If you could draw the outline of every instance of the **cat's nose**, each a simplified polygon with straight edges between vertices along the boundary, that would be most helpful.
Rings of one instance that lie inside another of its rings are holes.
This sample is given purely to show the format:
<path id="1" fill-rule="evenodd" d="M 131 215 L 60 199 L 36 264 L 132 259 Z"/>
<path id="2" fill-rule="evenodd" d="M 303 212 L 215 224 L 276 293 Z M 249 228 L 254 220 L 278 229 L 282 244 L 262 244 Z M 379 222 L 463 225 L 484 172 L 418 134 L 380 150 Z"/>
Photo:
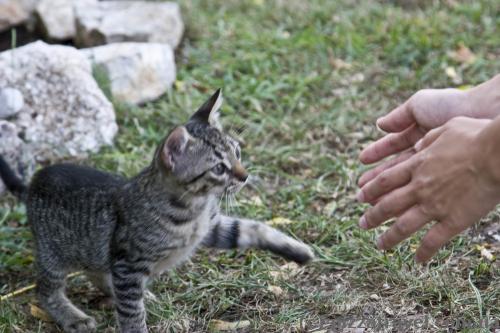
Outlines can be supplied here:
<path id="1" fill-rule="evenodd" d="M 237 162 L 233 167 L 232 170 L 233 174 L 239 181 L 244 182 L 247 180 L 248 176 L 248 174 L 244 167 L 240 164 L 242 163 Z"/>

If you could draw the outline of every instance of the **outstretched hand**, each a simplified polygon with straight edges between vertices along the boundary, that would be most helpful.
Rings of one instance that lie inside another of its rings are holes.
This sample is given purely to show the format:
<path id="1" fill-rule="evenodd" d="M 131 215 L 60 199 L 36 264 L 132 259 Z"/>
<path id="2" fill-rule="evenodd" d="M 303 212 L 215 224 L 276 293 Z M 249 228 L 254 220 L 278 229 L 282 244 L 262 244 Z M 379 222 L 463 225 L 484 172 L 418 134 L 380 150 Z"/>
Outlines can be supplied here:
<path id="1" fill-rule="evenodd" d="M 471 114 L 470 97 L 467 92 L 456 89 L 425 89 L 419 91 L 404 103 L 385 116 L 378 119 L 377 124 L 379 128 L 389 133 L 363 150 L 360 156 L 361 162 L 365 164 L 376 163 L 389 156 L 401 153 L 400 155 L 363 174 L 359 181 L 359 186 L 362 186 L 386 169 L 402 162 L 414 154 L 413 145 L 419 140 L 430 130 L 442 125 L 452 118 Z"/>
<path id="2" fill-rule="evenodd" d="M 406 126 L 406 133 L 413 132 L 404 145 L 396 146 L 396 140 L 385 139 L 386 145 L 380 144 L 383 139 L 379 140 L 378 149 L 365 150 L 364 161 L 373 162 L 398 150 L 404 150 L 418 142 L 412 153 L 404 153 L 397 158 L 401 160 L 394 165 L 374 172 L 365 178 L 358 196 L 359 201 L 370 203 L 374 206 L 367 210 L 360 220 L 360 227 L 367 229 L 374 228 L 392 218 L 396 218 L 395 223 L 378 240 L 377 246 L 381 249 L 389 249 L 410 236 L 430 222 L 437 221 L 423 238 L 416 254 L 416 261 L 423 262 L 429 260 L 438 250 L 453 237 L 478 221 L 496 206 L 500 199 L 500 191 L 499 184 L 493 183 L 486 167 L 485 155 L 477 135 L 493 121 L 460 117 L 453 119 L 442 126 L 430 131 L 421 139 L 423 133 L 418 131 L 416 123 L 402 116 L 403 111 L 396 111 L 387 116 L 393 119 L 389 126 L 385 117 L 381 121 L 381 128 L 396 130 Z M 435 125 L 443 119 L 433 119 Z M 427 122 L 428 129 L 432 123 Z M 424 122 L 420 119 L 418 125 Z"/>

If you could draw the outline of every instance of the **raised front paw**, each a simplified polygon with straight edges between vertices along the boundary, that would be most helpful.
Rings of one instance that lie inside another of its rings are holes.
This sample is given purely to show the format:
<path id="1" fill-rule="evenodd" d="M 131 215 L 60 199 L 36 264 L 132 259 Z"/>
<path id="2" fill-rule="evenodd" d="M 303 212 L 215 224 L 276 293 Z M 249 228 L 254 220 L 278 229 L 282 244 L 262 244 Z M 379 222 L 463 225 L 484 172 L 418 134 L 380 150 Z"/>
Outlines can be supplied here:
<path id="1" fill-rule="evenodd" d="M 94 319 L 91 317 L 87 316 L 85 317 L 76 319 L 65 324 L 63 328 L 65 333 L 92 333 L 96 331 L 96 323 Z"/>
<path id="2" fill-rule="evenodd" d="M 314 254 L 310 247 L 303 243 L 293 239 L 287 236 L 287 239 L 281 242 L 271 243 L 268 245 L 268 249 L 286 259 L 294 261 L 299 264 L 303 265 L 309 262 L 314 258 Z"/>
<path id="3" fill-rule="evenodd" d="M 302 265 L 308 263 L 314 259 L 314 253 L 310 247 L 303 243 L 299 242 L 296 242 L 298 243 L 293 245 L 293 250 L 291 251 L 291 255 L 290 259 Z"/>

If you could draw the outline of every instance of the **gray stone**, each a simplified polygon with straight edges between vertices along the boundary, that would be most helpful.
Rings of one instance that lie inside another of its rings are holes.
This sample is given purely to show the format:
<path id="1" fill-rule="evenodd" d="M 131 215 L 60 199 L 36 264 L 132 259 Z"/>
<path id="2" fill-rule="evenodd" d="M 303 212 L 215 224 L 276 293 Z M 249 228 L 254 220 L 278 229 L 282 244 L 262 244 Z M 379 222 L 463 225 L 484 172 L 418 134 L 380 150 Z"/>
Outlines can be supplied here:
<path id="1" fill-rule="evenodd" d="M 139 104 L 156 99 L 167 91 L 172 85 L 175 80 L 176 74 L 176 70 L 173 51 L 170 46 L 166 44 L 150 43 L 130 43 L 116 43 L 82 50 L 89 60 L 103 69 L 106 73 L 110 80 L 112 93 L 114 98 L 120 101 L 135 104 Z"/>
<path id="2" fill-rule="evenodd" d="M 120 1 L 108 1 L 91 4 L 77 5 L 75 9 L 77 35 L 75 40 L 78 46 L 88 47 L 120 42 L 143 42 L 166 43 L 175 48 L 181 40 L 184 28 L 179 6 L 178 4 L 169 2 Z"/>
<path id="3" fill-rule="evenodd" d="M 20 91 L 24 98 L 24 106 L 10 122 L 18 133 L 18 138 L 24 142 L 22 149 L 14 145 L 9 144 L 7 140 L 0 140 L 0 152 L 12 156 L 14 160 L 26 160 L 19 157 L 23 154 L 29 153 L 29 162 L 33 165 L 40 161 L 54 161 L 68 156 L 85 157 L 88 152 L 95 152 L 103 145 L 110 145 L 117 130 L 113 107 L 99 88 L 92 75 L 91 64 L 83 54 L 73 47 L 56 45 L 50 46 L 42 42 L 36 42 L 16 49 L 0 53 L 0 87 L 12 87 Z M 30 169 L 28 165 L 23 169 Z"/>
<path id="4" fill-rule="evenodd" d="M 38 0 L 0 0 L 0 31 L 4 31 L 16 25 L 18 25 L 28 20 L 32 14 L 37 4 Z"/>
<path id="5" fill-rule="evenodd" d="M 24 100 L 22 95 L 20 91 L 13 88 L 7 87 L 0 90 L 0 119 L 8 118 L 14 115 L 21 110 L 24 105 Z"/>
<path id="6" fill-rule="evenodd" d="M 68 40 L 74 38 L 76 31 L 75 27 L 74 6 L 77 3 L 81 5 L 91 4 L 97 2 L 97 0 L 41 0 L 36 7 L 36 13 L 42 30 L 46 37 L 52 40 Z"/>

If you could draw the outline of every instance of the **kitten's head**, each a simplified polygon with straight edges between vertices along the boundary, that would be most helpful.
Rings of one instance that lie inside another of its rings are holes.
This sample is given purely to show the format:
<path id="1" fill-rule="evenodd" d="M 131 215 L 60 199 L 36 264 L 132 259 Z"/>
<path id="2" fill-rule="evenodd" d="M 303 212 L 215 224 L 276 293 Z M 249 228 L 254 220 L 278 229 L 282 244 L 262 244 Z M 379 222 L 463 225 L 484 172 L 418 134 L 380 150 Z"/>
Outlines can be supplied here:
<path id="1" fill-rule="evenodd" d="M 220 88 L 199 108 L 185 125 L 176 127 L 166 138 L 159 152 L 159 160 L 170 176 L 175 178 L 176 182 L 193 195 L 205 195 L 210 194 L 221 195 L 224 191 L 237 192 L 243 187 L 248 177 L 248 173 L 240 162 L 241 154 L 239 145 L 237 141 L 222 131 L 222 127 L 218 119 L 219 115 L 218 111 L 222 103 L 222 96 Z"/>

